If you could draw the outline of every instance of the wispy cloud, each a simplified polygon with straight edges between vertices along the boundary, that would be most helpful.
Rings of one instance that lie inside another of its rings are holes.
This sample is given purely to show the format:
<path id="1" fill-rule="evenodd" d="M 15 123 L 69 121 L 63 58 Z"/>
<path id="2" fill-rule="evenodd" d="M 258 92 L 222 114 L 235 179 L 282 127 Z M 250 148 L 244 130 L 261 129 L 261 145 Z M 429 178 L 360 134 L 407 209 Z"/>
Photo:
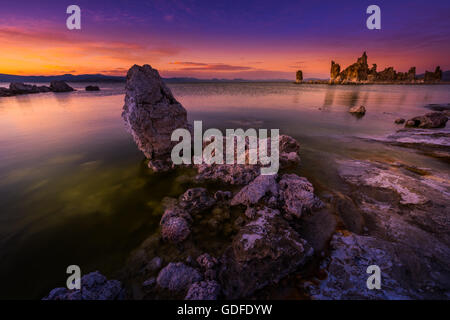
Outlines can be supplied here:
<path id="1" fill-rule="evenodd" d="M 171 62 L 170 64 L 181 66 L 181 68 L 177 68 L 177 70 L 186 71 L 237 71 L 254 70 L 253 67 L 246 66 L 232 65 L 221 63 L 210 63 L 188 62 L 181 62 L 177 61 L 175 62 Z"/>

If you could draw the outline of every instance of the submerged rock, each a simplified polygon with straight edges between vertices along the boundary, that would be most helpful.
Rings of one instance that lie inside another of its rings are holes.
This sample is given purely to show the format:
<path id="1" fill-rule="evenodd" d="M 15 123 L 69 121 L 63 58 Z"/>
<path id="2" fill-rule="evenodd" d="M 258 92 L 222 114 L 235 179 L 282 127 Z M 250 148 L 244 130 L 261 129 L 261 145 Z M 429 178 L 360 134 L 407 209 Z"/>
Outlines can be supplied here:
<path id="1" fill-rule="evenodd" d="M 282 217 L 279 211 L 267 208 L 258 211 L 256 220 L 245 225 L 234 238 L 232 244 L 226 251 L 221 259 L 222 264 L 219 273 L 219 279 L 224 294 L 227 299 L 232 299 L 248 297 L 257 290 L 262 288 L 271 283 L 276 282 L 296 270 L 307 261 L 313 252 L 312 248 L 296 233 Z"/>
<path id="2" fill-rule="evenodd" d="M 405 123 L 405 119 L 401 118 L 399 118 L 395 120 L 396 125 L 397 124 L 401 124 Z"/>
<path id="3" fill-rule="evenodd" d="M 50 83 L 50 87 L 51 91 L 56 92 L 70 92 L 75 90 L 64 81 L 53 81 Z"/>
<path id="4" fill-rule="evenodd" d="M 443 113 L 439 112 L 431 112 L 433 113 L 428 113 L 422 116 L 418 116 L 408 120 L 405 125 L 405 127 L 428 128 L 444 128 L 448 120 L 448 116 Z"/>
<path id="5" fill-rule="evenodd" d="M 187 290 L 191 284 L 201 281 L 202 277 L 200 273 L 195 269 L 185 265 L 184 263 L 179 262 L 177 263 L 170 263 L 164 268 L 160 272 L 157 278 L 157 284 L 161 287 L 169 290 L 178 292 L 180 291 Z"/>
<path id="6" fill-rule="evenodd" d="M 215 281 L 208 280 L 210 281 L 203 281 L 195 283 L 191 285 L 185 298 L 185 300 L 217 300 L 219 296 L 220 292 L 220 284 Z"/>
<path id="7" fill-rule="evenodd" d="M 121 282 L 114 280 L 109 280 L 97 271 L 86 275 L 81 278 L 81 290 L 70 290 L 66 288 L 57 288 L 52 290 L 48 296 L 42 300 L 116 300 L 122 298 L 122 294 L 123 294 Z"/>
<path id="8" fill-rule="evenodd" d="M 138 147 L 144 154 L 149 161 L 149 167 L 156 171 L 165 171 L 172 168 L 171 153 L 173 146 L 178 142 L 171 142 L 171 136 L 174 130 L 180 128 L 188 129 L 187 115 L 186 111 L 183 107 L 173 96 L 170 90 L 165 84 L 161 78 L 157 70 L 148 65 L 141 66 L 135 65 L 127 73 L 126 93 L 122 116 L 125 121 L 127 128 L 132 135 Z"/>

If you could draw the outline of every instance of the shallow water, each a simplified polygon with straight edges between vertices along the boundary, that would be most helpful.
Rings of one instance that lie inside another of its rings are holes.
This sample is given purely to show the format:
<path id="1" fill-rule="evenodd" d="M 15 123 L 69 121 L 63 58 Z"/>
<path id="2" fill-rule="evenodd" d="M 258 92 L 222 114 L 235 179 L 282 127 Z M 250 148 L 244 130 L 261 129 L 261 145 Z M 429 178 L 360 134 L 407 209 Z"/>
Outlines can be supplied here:
<path id="1" fill-rule="evenodd" d="M 184 191 L 176 173 L 162 177 L 151 173 L 145 166 L 143 157 L 126 131 L 120 115 L 123 104 L 124 85 L 104 83 L 100 92 L 46 93 L 4 98 L 0 99 L 0 298 L 42 298 L 51 288 L 65 285 L 67 265 L 78 264 L 84 274 L 97 269 L 109 276 L 115 276 L 130 252 L 158 227 L 161 212 L 160 201 L 165 196 L 177 196 Z M 412 150 L 366 141 L 355 137 L 382 137 L 395 131 L 400 127 L 393 122 L 398 117 L 407 118 L 429 112 L 422 106 L 432 103 L 450 103 L 450 86 L 352 86 L 296 85 L 288 83 L 196 83 L 192 84 L 170 84 L 173 93 L 188 111 L 188 120 L 203 120 L 203 127 L 232 128 L 279 128 L 280 132 L 294 136 L 301 142 L 302 167 L 300 172 L 314 183 L 319 196 L 338 191 L 343 186 L 335 173 L 335 158 L 379 159 L 403 162 L 420 167 L 449 171 L 447 163 L 419 154 Z M 350 106 L 366 105 L 367 113 L 361 120 L 347 113 Z M 76 88 L 83 89 L 86 84 L 70 84 Z"/>

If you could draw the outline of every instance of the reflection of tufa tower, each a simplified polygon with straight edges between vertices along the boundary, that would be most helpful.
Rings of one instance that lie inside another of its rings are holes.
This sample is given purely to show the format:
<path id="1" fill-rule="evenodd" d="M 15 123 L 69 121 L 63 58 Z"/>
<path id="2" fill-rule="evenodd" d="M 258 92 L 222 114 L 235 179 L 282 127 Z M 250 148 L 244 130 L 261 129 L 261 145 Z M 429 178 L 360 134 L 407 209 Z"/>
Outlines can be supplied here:
<path id="1" fill-rule="evenodd" d="M 303 75 L 301 70 L 298 70 L 296 73 L 296 83 L 302 83 L 303 79 Z"/>

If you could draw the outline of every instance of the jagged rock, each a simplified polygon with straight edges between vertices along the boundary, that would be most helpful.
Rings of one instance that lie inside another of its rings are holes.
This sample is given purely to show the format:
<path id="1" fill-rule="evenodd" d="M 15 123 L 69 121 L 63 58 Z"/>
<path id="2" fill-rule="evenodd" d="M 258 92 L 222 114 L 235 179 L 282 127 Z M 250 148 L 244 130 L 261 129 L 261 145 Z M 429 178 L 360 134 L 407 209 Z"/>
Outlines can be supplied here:
<path id="1" fill-rule="evenodd" d="M 211 208 L 217 202 L 213 198 L 209 196 L 207 190 L 204 188 L 192 188 L 187 190 L 184 194 L 180 196 L 179 206 L 188 212 L 192 214 L 198 213 L 207 209 Z"/>
<path id="2" fill-rule="evenodd" d="M 434 72 L 432 72 L 426 71 L 424 77 L 424 82 L 438 82 L 442 80 L 442 71 L 439 66 L 437 66 Z"/>
<path id="3" fill-rule="evenodd" d="M 100 91 L 100 90 L 99 86 L 95 86 L 89 85 L 90 86 L 86 86 L 85 89 L 87 91 Z"/>
<path id="4" fill-rule="evenodd" d="M 157 278 L 157 284 L 161 287 L 167 289 L 171 291 L 182 291 L 188 289 L 191 284 L 198 282 L 202 280 L 202 276 L 197 270 L 186 265 L 180 262 L 176 263 L 170 263 L 164 268 L 160 272 Z"/>
<path id="5" fill-rule="evenodd" d="M 163 239 L 174 243 L 178 243 L 186 240 L 190 233 L 189 223 L 193 220 L 187 211 L 177 207 L 169 207 L 164 213 L 162 217 L 160 222 L 161 230 L 161 235 Z"/>
<path id="6" fill-rule="evenodd" d="M 116 280 L 109 280 L 97 271 L 83 276 L 81 279 L 81 290 L 69 290 L 66 288 L 57 288 L 52 290 L 48 296 L 42 300 L 113 300 L 120 299 L 123 292 L 121 283 Z"/>
<path id="7" fill-rule="evenodd" d="M 220 284 L 215 281 L 208 280 L 210 281 L 204 281 L 195 283 L 191 285 L 185 298 L 185 300 L 217 300 L 220 294 Z"/>
<path id="8" fill-rule="evenodd" d="M 365 107 L 363 106 L 355 106 L 349 109 L 349 111 L 350 113 L 358 116 L 362 116 L 365 115 L 366 111 Z"/>
<path id="9" fill-rule="evenodd" d="M 399 118 L 395 120 L 396 125 L 397 124 L 401 124 L 405 123 L 405 119 L 401 118 Z"/>
<path id="10" fill-rule="evenodd" d="M 258 203 L 265 195 L 271 195 L 278 196 L 278 186 L 276 181 L 277 175 L 260 175 L 254 180 L 249 184 L 240 190 L 233 198 L 230 205 L 238 205 L 240 204 L 248 206 Z"/>
<path id="11" fill-rule="evenodd" d="M 333 61 L 331 61 L 331 67 L 330 76 L 330 80 L 333 81 L 337 78 L 340 73 L 340 65 L 336 63 Z"/>
<path id="12" fill-rule="evenodd" d="M 301 83 L 303 80 L 303 74 L 301 70 L 298 70 L 296 73 L 296 83 Z"/>
<path id="13" fill-rule="evenodd" d="M 367 61 L 367 55 L 365 51 L 362 56 L 356 62 L 345 69 L 341 73 L 339 65 L 332 61 L 330 75 L 330 83 L 347 84 L 357 83 L 392 82 L 405 82 L 412 83 L 416 81 L 416 68 L 412 67 L 406 72 L 396 72 L 393 67 L 389 67 L 380 72 L 377 72 L 377 65 L 375 64 L 369 69 Z"/>
<path id="14" fill-rule="evenodd" d="M 444 128 L 448 120 L 448 118 L 444 113 L 438 112 L 431 112 L 433 113 L 428 113 L 422 116 L 415 117 L 411 119 L 410 119 L 406 122 L 405 127 L 428 128 Z"/>
<path id="15" fill-rule="evenodd" d="M 244 226 L 234 238 L 232 244 L 225 252 L 221 259 L 221 266 L 218 279 L 221 284 L 224 295 L 228 299 L 244 298 L 271 283 L 278 281 L 304 264 L 313 253 L 313 249 L 302 239 L 298 235 L 281 216 L 280 211 L 267 208 L 258 211 L 258 218 Z"/>
<path id="16" fill-rule="evenodd" d="M 66 83 L 67 82 L 61 81 L 53 81 L 50 83 L 50 87 L 51 91 L 56 92 L 70 92 L 75 90 Z"/>
<path id="17" fill-rule="evenodd" d="M 303 213 L 318 209 L 324 205 L 314 194 L 314 189 L 311 183 L 306 178 L 298 176 L 294 174 L 284 174 L 279 182 L 280 201 L 288 219 L 293 218 L 293 217 L 300 218 Z"/>
<path id="18" fill-rule="evenodd" d="M 171 136 L 174 130 L 180 128 L 188 129 L 187 115 L 186 111 L 183 107 L 173 96 L 170 90 L 165 84 L 156 70 L 147 65 L 142 66 L 134 65 L 127 73 L 126 93 L 122 116 L 125 121 L 127 128 L 132 135 L 138 147 L 149 160 L 149 167 L 156 171 L 164 171 L 170 169 L 173 164 L 171 160 L 171 153 L 173 146 L 178 142 L 171 142 Z"/>

